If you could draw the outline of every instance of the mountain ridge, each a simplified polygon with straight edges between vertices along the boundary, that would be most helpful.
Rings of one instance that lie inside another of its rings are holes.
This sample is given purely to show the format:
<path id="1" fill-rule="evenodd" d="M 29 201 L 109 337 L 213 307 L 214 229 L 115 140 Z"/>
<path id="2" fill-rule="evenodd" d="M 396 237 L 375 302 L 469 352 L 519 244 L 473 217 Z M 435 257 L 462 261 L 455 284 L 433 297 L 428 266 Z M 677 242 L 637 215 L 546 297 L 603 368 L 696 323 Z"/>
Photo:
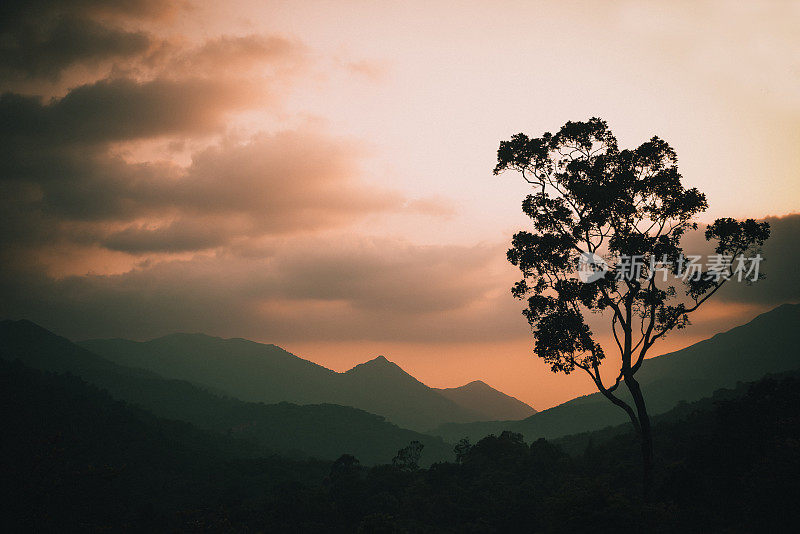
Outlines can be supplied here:
<path id="1" fill-rule="evenodd" d="M 200 428 L 256 442 L 263 451 L 333 460 L 344 453 L 353 454 L 365 463 L 388 462 L 399 449 L 415 439 L 426 444 L 423 460 L 427 463 L 449 458 L 451 448 L 439 438 L 398 427 L 380 416 L 351 407 L 325 403 L 302 406 L 286 402 L 271 404 L 245 402 L 231 397 L 222 397 L 187 381 L 165 378 L 151 371 L 124 366 L 108 360 L 28 320 L 0 322 L 0 359 L 10 361 L 18 360 L 26 366 L 40 371 L 74 375 L 94 386 L 107 391 L 112 397 L 143 409 L 161 418 L 184 421 Z"/>
<path id="2" fill-rule="evenodd" d="M 785 303 L 765 312 L 745 323 L 679 350 L 647 359 L 637 376 L 642 387 L 650 415 L 656 415 L 665 412 L 681 401 L 691 402 L 712 394 L 716 389 L 733 387 L 737 382 L 757 380 L 767 374 L 800 369 L 800 304 Z M 486 435 L 507 430 L 522 433 L 528 441 L 541 437 L 551 439 L 627 422 L 627 416 L 598 393 L 592 393 L 571 400 L 518 421 L 484 421 L 460 424 L 446 423 L 430 432 L 452 441 L 466 437 L 478 439 Z M 622 388 L 616 391 L 624 400 L 631 401 L 626 390 Z"/>
<path id="3" fill-rule="evenodd" d="M 508 419 L 523 419 L 538 412 L 527 404 L 514 397 L 497 390 L 481 380 L 474 380 L 466 384 L 458 387 L 437 389 L 442 395 L 485 415 L 493 413 L 503 413 L 508 415 Z M 491 400 L 493 406 L 487 406 L 487 398 Z M 488 392 L 494 392 L 488 396 Z"/>
<path id="4" fill-rule="evenodd" d="M 505 394 L 491 388 L 465 406 L 437 389 L 428 386 L 382 355 L 354 366 L 348 370 L 340 373 L 295 355 L 278 346 L 242 339 L 178 333 L 143 341 L 134 341 L 116 338 L 79 341 L 79 345 L 120 364 L 148 369 L 166 377 L 183 379 L 248 401 L 273 403 L 282 401 L 310 404 L 327 402 L 354 407 L 383 416 L 402 427 L 424 432 L 445 422 L 466 422 L 484 419 L 488 416 L 517 416 L 522 412 L 517 404 L 509 412 Z M 482 403 L 490 408 L 476 409 Z"/>

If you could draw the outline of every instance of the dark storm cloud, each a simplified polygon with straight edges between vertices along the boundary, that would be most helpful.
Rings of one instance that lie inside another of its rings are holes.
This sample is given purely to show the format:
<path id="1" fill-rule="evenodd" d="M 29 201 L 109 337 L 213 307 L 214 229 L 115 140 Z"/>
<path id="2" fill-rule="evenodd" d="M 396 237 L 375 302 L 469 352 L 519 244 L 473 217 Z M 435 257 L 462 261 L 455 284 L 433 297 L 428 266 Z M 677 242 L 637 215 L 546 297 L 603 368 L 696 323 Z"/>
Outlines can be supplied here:
<path id="1" fill-rule="evenodd" d="M 295 300 L 346 301 L 353 308 L 367 312 L 378 312 L 388 310 L 403 314 L 442 312 L 456 310 L 465 307 L 482 295 L 496 288 L 497 278 L 488 274 L 488 268 L 504 257 L 502 247 L 490 246 L 461 247 L 457 246 L 416 246 L 401 242 L 388 241 L 341 247 L 334 244 L 311 251 L 302 250 L 280 255 L 274 261 L 276 272 L 275 282 L 270 289 L 271 296 Z"/>
<path id="2" fill-rule="evenodd" d="M 62 16 L 52 20 L 33 23 L 3 30 L 0 36 L 0 68 L 7 75 L 19 74 L 29 78 L 43 77 L 57 80 L 62 70 L 80 63 L 92 63 L 110 59 L 130 58 L 146 52 L 152 44 L 152 37 L 143 32 L 133 32 L 112 28 L 94 21 L 70 16 Z"/>
<path id="3" fill-rule="evenodd" d="M 161 17 L 175 10 L 175 2 L 151 0 L 111 1 L 96 0 L 56 1 L 37 0 L 22 2 L 10 0 L 2 3 L 0 10 L 0 73 L 6 76 L 58 79 L 65 69 L 81 64 L 94 64 L 106 60 L 117 60 L 136 57 L 144 53 L 157 41 L 147 32 L 126 30 L 113 21 L 119 18 L 149 19 Z"/>
<path id="4" fill-rule="evenodd" d="M 430 342 L 499 341 L 527 336 L 527 328 L 520 314 L 521 303 L 511 298 L 507 289 L 518 275 L 504 260 L 505 245 L 465 247 L 451 246 L 421 246 L 391 239 L 357 239 L 340 235 L 328 239 L 308 238 L 277 241 L 260 256 L 238 254 L 234 249 L 213 255 L 199 255 L 187 260 L 145 263 L 127 273 L 112 275 L 85 275 L 55 279 L 36 272 L 3 272 L 3 293 L 8 296 L 0 306 L 0 315 L 35 317 L 49 327 L 73 337 L 109 336 L 151 337 L 174 331 L 205 331 L 222 335 L 286 341 L 319 341 L 363 339 L 381 341 Z M 800 237 L 799 214 L 771 220 L 774 240 L 762 252 L 774 262 L 767 279 L 751 287 L 733 282 L 710 303 L 715 307 L 690 330 L 693 335 L 708 335 L 747 319 L 748 315 L 787 301 L 798 301 L 798 285 L 789 268 L 800 260 L 794 245 Z M 687 240 L 687 251 L 701 252 L 702 238 L 698 233 Z M 199 236 L 190 232 L 187 236 L 169 236 L 171 245 Z M 167 227 L 178 235 L 183 229 Z M 148 248 L 156 241 L 147 239 Z"/>
<path id="5" fill-rule="evenodd" d="M 170 15 L 181 3 L 142 0 L 112 1 L 81 0 L 74 2 L 37 1 L 3 3 L 0 27 L 0 69 L 27 69 L 26 74 L 56 76 L 69 65 L 113 58 L 113 75 L 102 74 L 50 99 L 8 91 L 0 97 L 0 204 L 4 221 L 0 234 L 5 259 L 26 248 L 35 258 L 37 247 L 68 246 L 99 247 L 134 254 L 198 251 L 228 245 L 237 239 L 346 225 L 363 214 L 402 207 L 405 200 L 395 194 L 359 183 L 359 148 L 321 132 L 308 130 L 256 136 L 242 143 L 224 137 L 230 113 L 254 108 L 269 109 L 280 101 L 308 60 L 303 43 L 275 35 L 218 36 L 196 44 L 166 37 L 153 40 L 142 22 Z M 142 161 L 125 156 L 131 141 L 147 143 L 205 139 L 198 145 L 209 146 L 211 134 L 223 138 L 219 143 L 193 153 L 191 165 L 182 166 L 166 160 Z"/>
<path id="6" fill-rule="evenodd" d="M 60 148 L 29 154 L 25 160 L 19 153 L 8 155 L 11 163 L 6 165 L 5 195 L 0 204 L 9 221 L 0 231 L 0 242 L 31 246 L 55 241 L 102 245 L 109 249 L 137 254 L 148 252 L 180 252 L 221 246 L 238 237 L 254 237 L 328 228 L 348 224 L 369 213 L 401 209 L 405 200 L 393 192 L 360 183 L 359 148 L 352 144 L 309 129 L 257 136 L 244 143 L 224 142 L 197 153 L 187 169 L 167 163 L 131 163 L 93 147 Z M 77 231 L 69 231 L 75 223 L 86 223 Z"/>
<path id="7" fill-rule="evenodd" d="M 0 72 L 54 81 L 69 68 L 108 62 L 113 66 L 48 99 L 12 91 L 0 97 L 0 316 L 27 317 L 68 336 L 150 337 L 174 331 L 195 331 L 278 340 L 498 341 L 528 335 L 520 304 L 507 291 L 518 275 L 504 260 L 505 246 L 419 246 L 398 240 L 360 238 L 334 233 L 373 214 L 405 210 L 443 217 L 452 212 L 438 199 L 408 199 L 389 189 L 369 184 L 361 164 L 364 155 L 361 146 L 311 126 L 247 137 L 225 130 L 233 112 L 277 107 L 309 59 L 302 44 L 278 35 L 221 36 L 188 45 L 178 39 L 156 38 L 138 21 L 168 16 L 175 4 L 152 0 L 96 1 L 3 3 L 0 27 Z M 778 303 L 800 298 L 793 273 L 800 258 L 794 246 L 800 236 L 800 215 L 773 220 L 773 237 L 765 248 L 767 279 L 754 288 L 729 283 L 719 297 L 722 302 Z M 187 141 L 189 163 L 130 157 L 131 147 L 164 145 Z M 385 73 L 381 64 L 350 63 L 347 68 L 378 81 Z M 110 256 L 122 262 L 98 268 Z M 82 274 L 95 269 L 113 274 Z"/>
<path id="8" fill-rule="evenodd" d="M 302 45 L 277 36 L 252 36 L 222 37 L 185 49 L 170 47 L 149 78 L 114 77 L 85 83 L 48 102 L 38 96 L 9 93 L 0 96 L 0 182 L 4 194 L 0 199 L 4 222 L 0 235 L 4 248 L 31 248 L 58 243 L 104 244 L 108 249 L 134 252 L 198 250 L 223 244 L 238 235 L 291 230 L 347 220 L 347 213 L 365 208 L 368 212 L 387 202 L 385 193 L 350 187 L 343 183 L 356 174 L 353 152 L 341 142 L 310 132 L 281 134 L 270 140 L 263 136 L 248 143 L 230 142 L 195 154 L 195 162 L 187 169 L 166 161 L 129 161 L 114 147 L 133 140 L 182 139 L 221 133 L 231 112 L 254 107 L 268 108 L 280 100 L 280 87 L 288 84 L 303 61 Z M 252 65 L 276 67 L 266 78 L 242 78 L 232 67 L 245 71 Z M 195 62 L 204 68 L 188 73 L 190 63 Z M 85 9 L 101 8 L 89 2 Z M 303 158 L 298 162 L 288 161 L 289 157 Z M 76 227 L 73 222 L 94 223 Z M 220 221 L 227 214 L 234 219 Z M 4 249 L 3 256 L 15 253 Z M 318 200 L 328 193 L 328 201 Z"/>
<path id="9" fill-rule="evenodd" d="M 338 223 L 351 222 L 351 215 L 396 208 L 403 204 L 403 198 L 396 194 L 361 182 L 359 165 L 361 150 L 356 144 L 330 136 L 322 131 L 306 128 L 299 130 L 257 135 L 246 143 L 214 146 L 197 154 L 184 179 L 175 183 L 173 195 L 175 205 L 188 212 L 200 215 L 219 214 L 247 214 L 255 229 L 271 232 L 281 232 L 293 229 L 312 229 Z"/>
<path id="10" fill-rule="evenodd" d="M 127 252 L 134 254 L 139 254 L 149 252 L 175 252 L 196 251 L 220 246 L 226 244 L 231 237 L 229 230 L 220 221 L 204 219 L 198 220 L 189 220 L 184 219 L 154 228 L 149 228 L 144 225 L 135 225 L 109 235 L 101 240 L 103 246 L 111 250 Z"/>
<path id="11" fill-rule="evenodd" d="M 355 239 L 339 235 L 329 241 L 315 239 L 286 242 L 267 257 L 257 258 L 226 254 L 144 265 L 124 274 L 74 276 L 56 280 L 39 274 L 2 276 L 3 292 L 9 297 L 0 304 L 0 315 L 35 317 L 45 325 L 69 336 L 82 337 L 114 335 L 148 337 L 175 331 L 195 331 L 278 340 L 323 340 L 466 341 L 506 339 L 526 332 L 517 304 L 506 291 L 495 292 L 499 279 L 505 287 L 504 274 L 493 269 L 503 262 L 502 246 L 454 247 L 443 246 L 423 247 L 388 239 Z M 10 279 L 22 282 L 11 286 Z"/>
<path id="12" fill-rule="evenodd" d="M 186 79 L 182 80 L 158 79 L 142 82 L 126 78 L 102 80 L 73 89 L 62 98 L 45 103 L 40 97 L 8 93 L 0 96 L 0 123 L 2 127 L 2 140 L 7 147 L 49 150 L 54 146 L 75 143 L 100 143 L 185 133 L 201 133 L 221 126 L 225 114 L 234 109 L 263 104 L 268 97 L 254 86 L 237 80 Z"/>
<path id="13" fill-rule="evenodd" d="M 338 235 L 327 240 L 313 237 L 276 242 L 260 257 L 233 251 L 178 261 L 145 264 L 124 274 L 76 276 L 56 280 L 42 275 L 4 275 L 8 297 L 0 309 L 0 314 L 39 317 L 47 326 L 76 337 L 116 335 L 150 337 L 174 331 L 205 331 L 218 334 L 285 341 L 315 341 L 365 339 L 380 341 L 435 342 L 497 341 L 525 337 L 528 331 L 520 312 L 522 304 L 509 296 L 508 288 L 518 275 L 504 261 L 505 245 L 468 247 L 452 246 L 421 246 L 391 239 L 360 239 Z M 800 239 L 800 214 L 770 219 L 774 235 L 764 248 L 766 279 L 752 286 L 731 281 L 712 301 L 689 332 L 702 337 L 727 328 L 780 303 L 800 300 L 799 285 L 793 274 L 800 257 L 795 245 Z M 214 231 L 204 234 L 176 226 L 165 228 L 171 248 L 184 241 L 187 248 L 204 245 L 192 240 L 214 239 Z M 705 253 L 701 234 L 687 236 L 687 251 Z M 136 248 L 133 231 L 125 248 Z M 148 236 L 147 247 L 153 248 L 156 236 Z"/>
<path id="14" fill-rule="evenodd" d="M 185 3 L 180 1 L 166 0 L 5 0 L 0 8 L 4 23 L 2 27 L 9 26 L 22 20 L 34 20 L 65 13 L 77 13 L 87 16 L 117 16 L 141 19 L 149 19 L 160 18 L 173 13 Z"/>
<path id="15" fill-rule="evenodd" d="M 392 190 L 367 184 L 361 164 L 364 154 L 359 145 L 312 126 L 246 137 L 225 131 L 232 112 L 278 105 L 309 59 L 302 43 L 276 35 L 222 36 L 187 45 L 179 39 L 158 38 L 130 20 L 167 16 L 172 4 L 132 0 L 118 2 L 82 1 L 72 2 L 3 3 L 0 30 L 0 72 L 37 80 L 43 88 L 73 67 L 108 66 L 87 79 L 49 99 L 22 93 L 13 80 L 4 85 L 17 90 L 0 95 L 0 316 L 28 317 L 67 335 L 154 335 L 176 330 L 204 330 L 256 337 L 267 335 L 306 340 L 336 339 L 459 340 L 494 338 L 507 331 L 505 319 L 519 316 L 515 304 L 496 292 L 491 266 L 503 255 L 499 247 L 421 247 L 400 241 L 360 239 L 340 234 L 327 239 L 320 238 L 375 213 L 405 211 L 443 217 L 452 212 L 441 199 L 407 199 Z M 186 141 L 193 147 L 190 164 L 130 157 L 130 148 Z M 90 270 L 111 256 L 120 274 L 62 275 L 82 269 L 69 263 L 76 258 Z"/>

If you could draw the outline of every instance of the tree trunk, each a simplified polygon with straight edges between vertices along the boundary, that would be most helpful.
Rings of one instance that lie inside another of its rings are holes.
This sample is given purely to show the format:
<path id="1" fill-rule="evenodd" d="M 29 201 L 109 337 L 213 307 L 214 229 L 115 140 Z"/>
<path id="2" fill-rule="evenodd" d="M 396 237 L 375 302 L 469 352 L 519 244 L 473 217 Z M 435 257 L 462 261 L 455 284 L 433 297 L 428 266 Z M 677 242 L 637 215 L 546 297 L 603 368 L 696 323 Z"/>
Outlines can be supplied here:
<path id="1" fill-rule="evenodd" d="M 645 401 L 638 383 L 632 376 L 625 378 L 625 383 L 629 390 L 635 403 L 639 425 L 639 433 L 642 455 L 642 461 L 643 473 L 642 471 L 643 495 L 645 501 L 649 500 L 652 490 L 654 462 L 652 434 L 650 420 L 646 408 Z"/>

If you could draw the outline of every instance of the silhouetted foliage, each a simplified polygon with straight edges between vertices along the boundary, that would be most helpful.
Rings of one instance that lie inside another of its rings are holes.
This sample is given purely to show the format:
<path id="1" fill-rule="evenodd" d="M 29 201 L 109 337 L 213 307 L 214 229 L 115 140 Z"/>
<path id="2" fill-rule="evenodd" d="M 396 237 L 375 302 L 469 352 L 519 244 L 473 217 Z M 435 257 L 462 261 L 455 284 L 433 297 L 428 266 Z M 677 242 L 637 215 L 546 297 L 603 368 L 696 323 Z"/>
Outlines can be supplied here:
<path id="1" fill-rule="evenodd" d="M 647 409 L 650 414 L 662 414 L 673 408 L 681 401 L 693 402 L 711 395 L 718 389 L 735 387 L 738 382 L 750 382 L 761 378 L 769 373 L 786 372 L 800 367 L 800 356 L 796 333 L 800 325 L 800 304 L 784 304 L 755 318 L 747 323 L 681 350 L 649 359 L 637 374 L 637 379 L 647 394 Z M 610 425 L 619 425 L 627 420 L 627 415 L 598 392 L 571 400 L 558 406 L 544 410 L 522 421 L 499 421 L 468 424 L 452 424 L 437 428 L 436 433 L 453 442 L 467 436 L 473 442 L 491 433 L 499 434 L 504 429 L 522 433 L 529 442 L 541 437 L 556 439 L 567 435 L 602 429 Z M 624 387 L 616 391 L 627 401 L 632 402 Z"/>
<path id="2" fill-rule="evenodd" d="M 564 438 L 556 445 L 543 439 L 526 444 L 519 433 L 508 432 L 487 436 L 470 447 L 462 446 L 461 463 L 437 463 L 427 469 L 406 470 L 394 465 L 363 467 L 353 455 L 343 455 L 333 462 L 295 461 L 279 457 L 251 458 L 252 444 L 231 437 L 198 430 L 187 424 L 160 419 L 113 399 L 75 377 L 37 372 L 17 363 L 0 361 L 0 414 L 6 426 L 0 437 L 0 497 L 6 509 L 0 518 L 2 531 L 64 531 L 351 532 L 727 532 L 792 531 L 800 515 L 794 501 L 800 478 L 800 373 L 767 379 L 691 404 L 685 403 L 654 419 L 657 464 L 651 504 L 638 503 L 638 479 L 629 456 L 639 448 L 637 435 L 624 427 Z"/>
<path id="3" fill-rule="evenodd" d="M 396 456 L 392 460 L 392 465 L 404 470 L 413 471 L 419 469 L 419 462 L 424 446 L 421 442 L 414 440 L 407 446 L 399 450 Z"/>
<path id="4" fill-rule="evenodd" d="M 643 364 L 649 348 L 672 330 L 686 327 L 690 315 L 736 273 L 738 256 L 754 253 L 769 236 L 769 223 L 718 218 L 705 232 L 706 239 L 716 241 L 716 254 L 731 260 L 691 276 L 683 276 L 681 285 L 669 282 L 666 273 L 678 274 L 685 268 L 681 239 L 686 231 L 698 228 L 693 218 L 707 208 L 705 195 L 695 188 L 683 188 L 675 151 L 657 136 L 633 149 L 618 149 L 617 140 L 605 122 L 594 117 L 586 122 L 567 122 L 555 135 L 548 132 L 535 139 L 521 133 L 499 144 L 495 174 L 508 170 L 518 171 L 535 190 L 524 199 L 521 209 L 531 218 L 534 230 L 515 233 L 507 259 L 520 269 L 524 278 L 511 289 L 514 296 L 527 301 L 525 315 L 533 330 L 536 355 L 548 363 L 554 372 L 586 371 L 600 392 L 626 413 L 641 439 L 645 493 L 649 489 L 653 466 L 653 449 L 649 416 L 636 374 Z M 621 362 L 613 384 L 604 384 L 599 368 L 607 355 L 585 320 L 585 313 L 610 311 L 612 330 Z M 597 263 L 601 253 L 611 267 L 585 283 L 576 276 L 580 259 Z M 633 402 L 627 402 L 614 392 L 624 382 Z"/>
<path id="5" fill-rule="evenodd" d="M 464 437 L 454 446 L 454 451 L 456 463 L 463 463 L 465 458 L 472 448 L 472 445 L 468 437 Z"/>

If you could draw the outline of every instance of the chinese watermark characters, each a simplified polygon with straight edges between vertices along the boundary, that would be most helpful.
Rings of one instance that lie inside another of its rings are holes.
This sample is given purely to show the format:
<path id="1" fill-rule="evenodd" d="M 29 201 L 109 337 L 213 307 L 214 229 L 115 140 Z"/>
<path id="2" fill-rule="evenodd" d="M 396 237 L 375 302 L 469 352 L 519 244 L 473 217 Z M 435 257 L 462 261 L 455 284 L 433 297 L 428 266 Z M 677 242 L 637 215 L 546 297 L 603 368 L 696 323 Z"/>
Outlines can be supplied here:
<path id="1" fill-rule="evenodd" d="M 751 257 L 716 254 L 708 255 L 704 263 L 701 255 L 680 255 L 673 261 L 666 257 L 658 258 L 652 256 L 647 259 L 640 255 L 621 255 L 615 268 L 610 267 L 608 262 L 598 255 L 590 252 L 584 252 L 579 255 L 577 273 L 580 280 L 585 283 L 591 283 L 605 277 L 607 272 L 611 272 L 615 280 L 626 280 L 630 281 L 643 279 L 648 280 L 659 278 L 666 282 L 671 271 L 676 278 L 686 281 L 710 280 L 716 283 L 733 279 L 739 282 L 753 282 L 759 280 L 759 268 L 763 258 L 759 253 Z"/>

